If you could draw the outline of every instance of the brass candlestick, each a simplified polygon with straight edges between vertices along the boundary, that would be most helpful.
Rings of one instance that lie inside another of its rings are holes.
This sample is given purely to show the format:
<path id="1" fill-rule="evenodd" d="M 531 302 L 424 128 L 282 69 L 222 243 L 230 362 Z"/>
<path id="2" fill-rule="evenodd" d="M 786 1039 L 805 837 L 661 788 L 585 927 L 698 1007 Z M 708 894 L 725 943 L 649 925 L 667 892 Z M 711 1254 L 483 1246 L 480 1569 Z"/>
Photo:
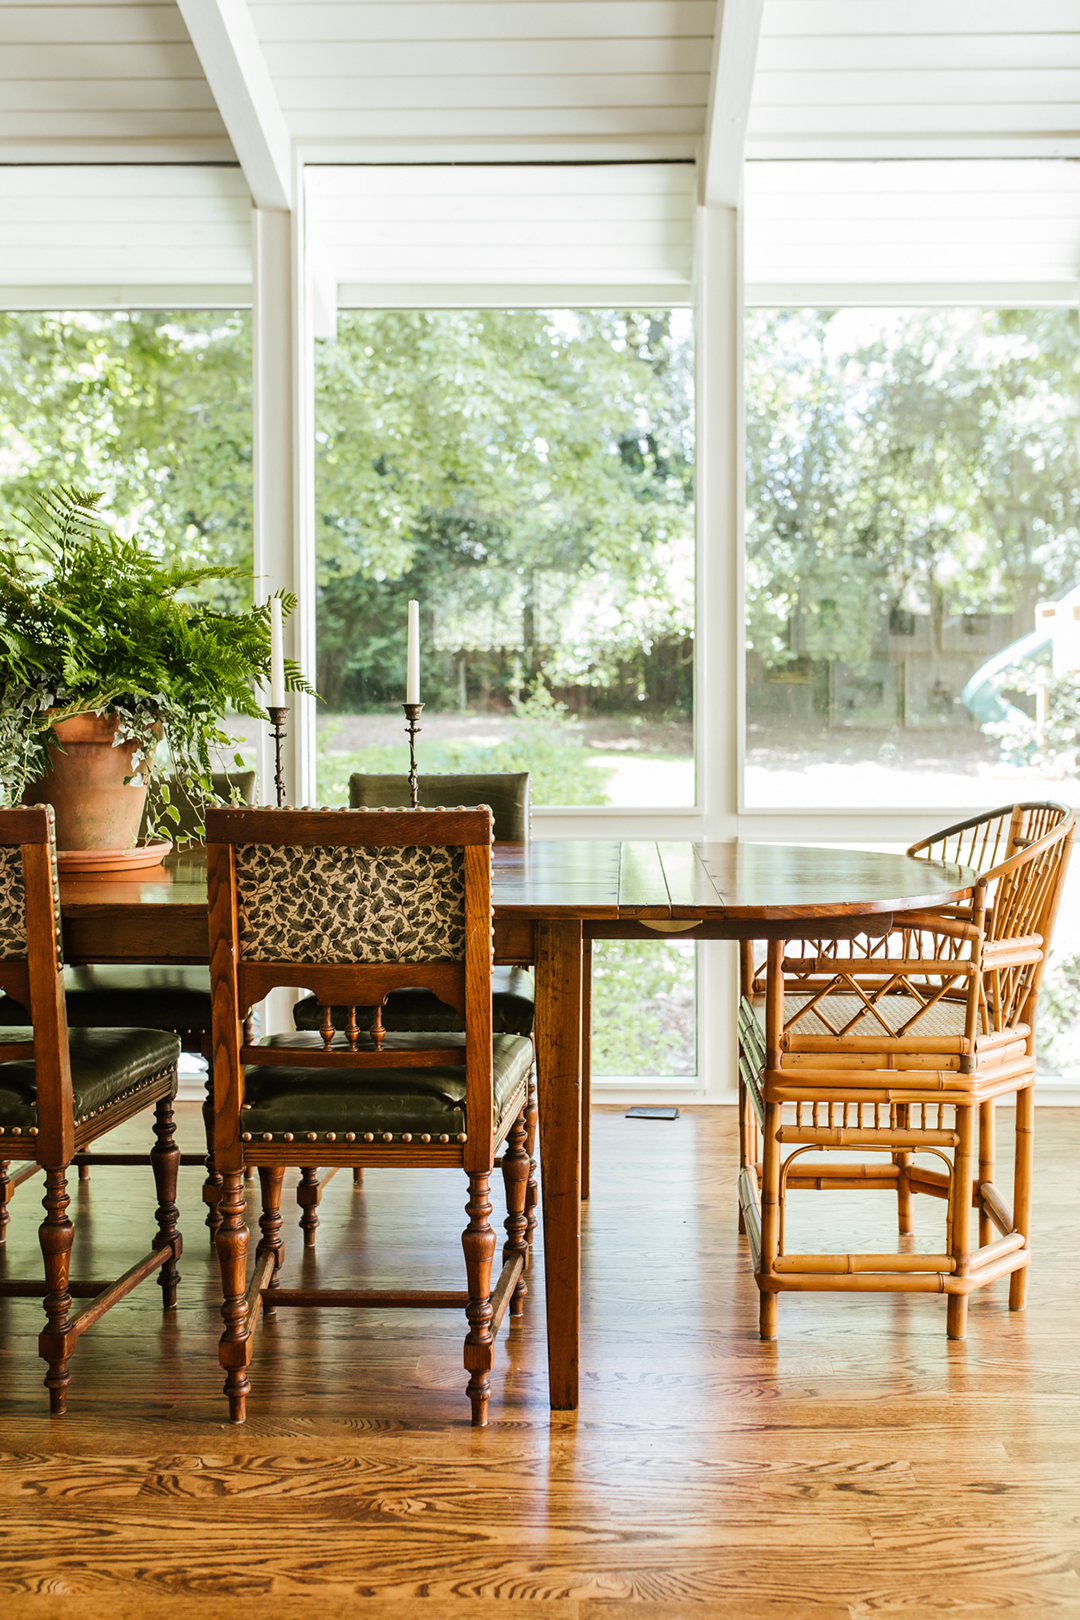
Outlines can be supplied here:
<path id="1" fill-rule="evenodd" d="M 402 706 L 406 717 L 406 727 L 409 737 L 410 760 L 409 783 L 412 809 L 418 808 L 418 786 L 415 737 L 419 729 L 418 721 L 424 704 L 404 702 Z"/>
<path id="2" fill-rule="evenodd" d="M 286 732 L 287 707 L 268 706 L 267 712 L 271 723 L 271 731 L 275 748 L 275 783 L 277 808 L 285 807 L 286 798 L 283 765 L 282 747 Z"/>

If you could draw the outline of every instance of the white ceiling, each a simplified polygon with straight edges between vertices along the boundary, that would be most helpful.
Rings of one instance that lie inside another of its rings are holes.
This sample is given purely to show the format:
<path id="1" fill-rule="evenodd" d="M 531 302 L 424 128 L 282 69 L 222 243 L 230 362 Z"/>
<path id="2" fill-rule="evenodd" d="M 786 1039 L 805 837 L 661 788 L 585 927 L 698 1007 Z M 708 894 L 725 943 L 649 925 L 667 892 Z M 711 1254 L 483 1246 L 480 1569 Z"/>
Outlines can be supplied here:
<path id="1" fill-rule="evenodd" d="M 765 0 L 746 151 L 749 158 L 887 158 L 1080 156 L 1080 0 Z"/>
<path id="2" fill-rule="evenodd" d="M 615 0 L 180 0 L 77 0 L 0 3 L 0 278 L 10 303 L 32 298 L 34 286 L 81 287 L 122 303 L 149 286 L 226 300 L 250 282 L 247 188 L 258 192 L 258 144 L 267 158 L 262 170 L 289 183 L 290 145 L 308 161 L 322 273 L 359 295 L 418 297 L 438 279 L 465 290 L 496 282 L 526 290 L 545 276 L 562 287 L 659 288 L 684 297 L 690 284 L 693 187 L 684 159 L 713 160 L 718 143 L 738 155 L 747 122 L 746 241 L 750 295 L 937 296 L 963 286 L 1000 298 L 1071 297 L 1080 271 L 1080 199 L 1071 158 L 1080 157 L 1080 0 L 762 0 L 742 0 Z M 233 40 L 237 59 L 223 72 L 218 43 Z M 228 93 L 246 74 L 250 97 Z"/>

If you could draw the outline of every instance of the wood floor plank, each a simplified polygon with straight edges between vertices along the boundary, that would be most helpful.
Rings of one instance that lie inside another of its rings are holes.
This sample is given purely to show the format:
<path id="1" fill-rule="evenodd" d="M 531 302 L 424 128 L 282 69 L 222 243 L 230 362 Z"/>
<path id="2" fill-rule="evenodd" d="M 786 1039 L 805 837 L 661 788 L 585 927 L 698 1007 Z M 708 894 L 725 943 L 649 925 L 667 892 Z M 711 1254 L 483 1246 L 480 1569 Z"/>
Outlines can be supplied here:
<path id="1" fill-rule="evenodd" d="M 1004 1283 L 972 1302 L 968 1341 L 947 1344 L 942 1300 L 805 1296 L 781 1301 L 779 1341 L 756 1338 L 756 1293 L 734 1213 L 735 1130 L 731 1110 L 693 1109 L 661 1132 L 597 1109 L 592 1202 L 584 1214 L 581 1409 L 551 1414 L 544 1375 L 543 1265 L 532 1268 L 525 1321 L 508 1324 L 497 1345 L 490 1429 L 470 1430 L 457 1313 L 287 1312 L 259 1332 L 247 1425 L 229 1427 L 220 1393 L 216 1268 L 204 1235 L 198 1171 L 180 1174 L 186 1237 L 179 1309 L 163 1322 L 153 1285 L 137 1290 L 78 1345 L 68 1417 L 50 1421 L 36 1353 L 37 1301 L 0 1301 L 0 1603 L 13 1616 L 53 1613 L 65 1598 L 81 1620 L 182 1620 L 237 1599 L 373 1620 L 493 1620 L 510 1599 L 515 1620 L 681 1620 L 715 1612 L 730 1620 L 847 1620 L 878 1615 L 1080 1616 L 1080 1308 L 1060 1284 L 1071 1257 L 1080 1120 L 1069 1111 L 1038 1111 L 1035 1254 L 1027 1313 L 1009 1315 Z M 327 1186 L 314 1256 L 286 1221 L 286 1283 L 374 1286 L 398 1280 L 390 1262 L 401 1244 L 409 1283 L 460 1287 L 461 1177 L 372 1171 L 358 1193 L 340 1176 Z M 76 1271 L 117 1272 L 151 1227 L 151 1178 L 113 1167 L 72 1188 Z M 884 1248 L 892 1239 L 893 1203 L 880 1194 L 805 1194 L 798 1217 L 805 1231 Z M 37 1258 L 38 1191 L 27 1185 L 16 1194 L 1 1273 L 24 1274 Z M 197 1143 L 198 1111 L 183 1110 L 184 1148 Z M 1003 1110 L 1001 1160 L 1008 1158 L 1009 1115 Z M 139 1145 L 136 1121 L 116 1146 Z"/>

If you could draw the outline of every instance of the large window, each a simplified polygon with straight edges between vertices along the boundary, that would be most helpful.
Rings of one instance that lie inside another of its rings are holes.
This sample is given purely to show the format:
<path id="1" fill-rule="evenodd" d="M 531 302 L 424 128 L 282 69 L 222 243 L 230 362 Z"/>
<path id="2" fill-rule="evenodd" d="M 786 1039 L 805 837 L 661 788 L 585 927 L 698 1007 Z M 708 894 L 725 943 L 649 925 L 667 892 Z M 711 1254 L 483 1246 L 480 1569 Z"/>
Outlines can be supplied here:
<path id="1" fill-rule="evenodd" d="M 1059 602 L 1080 584 L 1078 325 L 1075 311 L 883 310 L 753 310 L 747 328 L 748 509 L 746 807 L 967 807 L 1045 793 L 1080 801 L 1076 784 L 1080 678 L 1060 632 L 1056 661 L 1052 620 L 1035 616 L 1039 604 Z"/>
<path id="2" fill-rule="evenodd" d="M 695 796 L 691 733 L 694 581 L 692 325 L 688 311 L 439 311 L 342 313 L 336 339 L 317 345 L 316 382 L 318 687 L 325 704 L 319 724 L 319 798 L 341 803 L 350 770 L 401 770 L 405 761 L 402 721 L 407 600 L 419 598 L 423 639 L 421 767 L 431 771 L 529 768 L 535 803 L 546 805 L 690 806 Z"/>

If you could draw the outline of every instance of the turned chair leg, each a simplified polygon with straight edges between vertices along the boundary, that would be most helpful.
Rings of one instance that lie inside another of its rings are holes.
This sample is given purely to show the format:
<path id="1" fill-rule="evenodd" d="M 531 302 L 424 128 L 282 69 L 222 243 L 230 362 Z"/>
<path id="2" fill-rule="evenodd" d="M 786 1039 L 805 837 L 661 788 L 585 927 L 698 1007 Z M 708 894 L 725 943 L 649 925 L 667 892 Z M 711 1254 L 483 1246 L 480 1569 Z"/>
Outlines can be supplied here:
<path id="1" fill-rule="evenodd" d="M 284 1166 L 259 1166 L 262 1201 L 260 1220 L 261 1237 L 256 1252 L 256 1261 L 267 1252 L 274 1254 L 274 1269 L 268 1285 L 271 1289 L 280 1287 L 279 1275 L 283 1253 L 281 1200 L 284 1175 Z M 276 1308 L 267 1301 L 263 1307 L 263 1318 L 276 1316 Z"/>
<path id="2" fill-rule="evenodd" d="M 222 1177 L 216 1169 L 214 1150 L 213 1080 L 211 1072 L 206 1079 L 206 1097 L 202 1105 L 202 1113 L 207 1147 L 206 1164 L 206 1175 L 202 1191 L 203 1201 L 207 1207 L 206 1226 L 209 1231 L 210 1242 L 213 1243 L 221 1223 L 219 1208 L 222 1182 Z"/>
<path id="3" fill-rule="evenodd" d="M 47 1325 L 39 1337 L 39 1352 L 49 1367 L 44 1382 L 50 1393 L 50 1410 L 53 1415 L 63 1415 L 66 1410 L 67 1387 L 70 1382 L 69 1357 L 74 1345 L 69 1342 L 71 1296 L 69 1292 L 69 1271 L 74 1229 L 66 1213 L 69 1201 L 66 1185 L 67 1166 L 46 1168 L 46 1189 L 43 1201 L 46 1217 L 38 1231 L 44 1263 L 46 1290 L 44 1301 Z"/>
<path id="4" fill-rule="evenodd" d="M 175 1141 L 173 1097 L 164 1097 L 156 1103 L 154 1124 L 155 1144 L 150 1153 L 158 1203 L 155 1213 L 156 1231 L 152 1243 L 154 1249 L 168 1247 L 171 1252 L 170 1258 L 160 1269 L 158 1280 L 162 1290 L 162 1308 L 167 1310 L 175 1306 L 179 1276 L 177 1258 L 182 1249 L 182 1240 L 178 1231 L 178 1210 L 176 1198 L 180 1153 Z"/>
<path id="5" fill-rule="evenodd" d="M 300 1227 L 303 1233 L 305 1248 L 314 1248 L 316 1239 L 315 1235 L 320 1223 L 317 1210 L 321 1197 L 321 1188 L 318 1178 L 318 1169 L 313 1167 L 303 1167 L 296 1193 L 297 1202 L 301 1209 Z"/>
<path id="6" fill-rule="evenodd" d="M 469 1173 L 469 1194 L 466 1211 L 470 1220 L 462 1236 L 469 1297 L 466 1312 L 469 1327 L 464 1346 L 464 1368 L 471 1374 L 466 1391 L 471 1401 L 473 1426 L 486 1426 L 491 1385 L 489 1376 L 493 1361 L 491 1282 L 492 1264 L 495 1248 L 495 1234 L 488 1221 L 492 1210 L 489 1194 L 490 1173 Z"/>
<path id="7" fill-rule="evenodd" d="M 528 1224 L 525 1208 L 528 1189 L 529 1169 L 529 1157 L 525 1150 L 526 1130 L 524 1107 L 509 1131 L 502 1159 L 502 1172 L 508 1213 L 504 1223 L 506 1234 L 502 1255 L 504 1265 L 520 1254 L 523 1262 L 522 1271 L 516 1283 L 509 1307 L 510 1315 L 520 1317 L 523 1313 L 524 1298 L 528 1291 L 524 1267 L 528 1251 Z"/>
<path id="8" fill-rule="evenodd" d="M 1013 1213 L 1014 1228 L 1030 1243 L 1030 1225 L 1034 1156 L 1034 1087 L 1030 1085 L 1017 1093 L 1016 1102 Z M 1025 1308 L 1028 1273 L 1028 1266 L 1012 1273 L 1010 1280 L 1009 1305 L 1011 1310 L 1018 1311 Z"/>
<path id="9" fill-rule="evenodd" d="M 354 1166 L 352 1174 L 352 1183 L 354 1188 L 363 1185 L 364 1177 L 364 1168 L 361 1166 Z"/>
<path id="10" fill-rule="evenodd" d="M 221 1222 L 216 1238 L 222 1280 L 223 1302 L 221 1313 L 225 1325 L 219 1344 L 219 1359 L 227 1374 L 223 1389 L 229 1401 L 231 1421 L 238 1424 L 245 1421 L 247 1396 L 251 1389 L 247 1370 L 250 1359 L 251 1342 L 246 1319 L 246 1270 L 249 1236 L 244 1217 L 243 1172 L 239 1169 L 223 1175 L 219 1206 Z"/>
<path id="11" fill-rule="evenodd" d="M 536 1175 L 536 1159 L 535 1155 L 538 1118 L 538 1107 L 535 1075 L 530 1075 L 524 1115 L 525 1125 L 525 1140 L 524 1145 L 529 1164 L 525 1200 L 526 1230 L 526 1270 L 531 1267 L 533 1240 L 537 1224 L 538 1186 Z"/>
<path id="12" fill-rule="evenodd" d="M 6 1241 L 6 1231 L 10 1218 L 7 1207 L 13 1190 L 11 1179 L 9 1175 L 10 1161 L 0 1159 L 0 1246 Z"/>

